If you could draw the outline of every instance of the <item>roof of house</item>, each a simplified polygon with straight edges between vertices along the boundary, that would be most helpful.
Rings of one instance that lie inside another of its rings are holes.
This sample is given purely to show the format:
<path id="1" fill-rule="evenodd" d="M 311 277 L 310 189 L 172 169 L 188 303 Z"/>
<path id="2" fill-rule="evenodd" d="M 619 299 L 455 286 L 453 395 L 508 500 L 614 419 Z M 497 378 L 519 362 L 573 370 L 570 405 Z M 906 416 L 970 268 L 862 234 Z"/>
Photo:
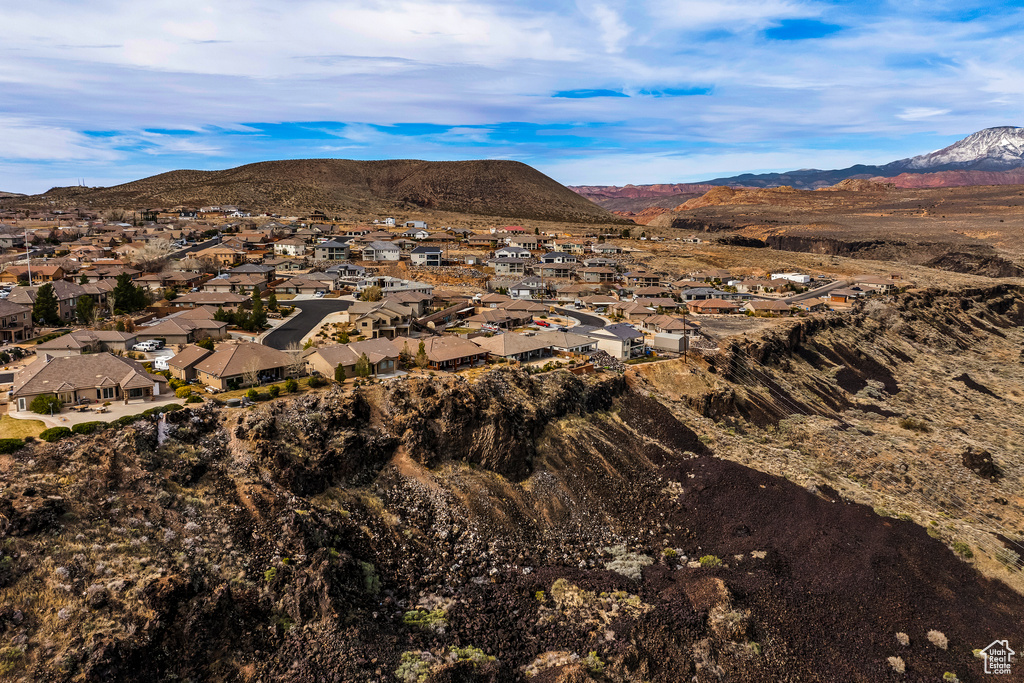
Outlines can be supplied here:
<path id="1" fill-rule="evenodd" d="M 28 312 L 29 306 L 10 301 L 7 299 L 0 299 L 0 317 L 4 317 Z"/>
<path id="2" fill-rule="evenodd" d="M 380 241 L 376 240 L 364 245 L 363 249 L 371 249 L 375 251 L 400 251 L 400 248 L 393 243 Z"/>
<path id="3" fill-rule="evenodd" d="M 439 254 L 443 253 L 443 249 L 441 247 L 433 246 L 419 246 L 412 250 L 410 254 Z"/>
<path id="4" fill-rule="evenodd" d="M 127 343 L 137 338 L 137 334 L 124 332 L 110 331 L 78 330 L 36 345 L 37 350 L 49 350 L 82 349 L 99 342 L 114 342 Z"/>
<path id="5" fill-rule="evenodd" d="M 733 308 L 737 308 L 740 306 L 735 302 L 717 298 L 710 299 L 688 302 L 690 307 L 701 309 L 706 308 L 716 309 Z"/>
<path id="6" fill-rule="evenodd" d="M 397 359 L 400 354 L 400 347 L 394 342 L 386 338 L 379 338 L 353 342 L 348 345 L 351 351 L 355 353 L 357 357 L 365 353 L 368 359 L 371 363 L 376 364 L 382 360 L 387 359 Z"/>
<path id="7" fill-rule="evenodd" d="M 437 363 L 460 359 L 485 353 L 480 346 L 472 341 L 458 337 L 429 336 L 418 339 L 396 338 L 394 346 L 401 348 L 407 341 L 413 354 L 418 352 L 419 343 L 423 341 L 426 354 L 429 360 Z"/>
<path id="8" fill-rule="evenodd" d="M 289 365 L 291 361 L 289 355 L 279 350 L 259 344 L 250 342 L 238 342 L 233 344 L 223 345 L 208 357 L 196 365 L 196 369 L 214 376 L 221 377 L 240 375 L 245 372 L 256 370 L 261 371 Z"/>
<path id="9" fill-rule="evenodd" d="M 535 334 L 535 338 L 542 340 L 548 345 L 560 349 L 573 348 L 596 344 L 596 340 L 584 335 L 578 334 L 573 332 L 553 331 L 546 331 Z"/>
<path id="10" fill-rule="evenodd" d="M 201 361 L 213 353 L 212 351 L 195 345 L 187 345 L 183 350 L 167 361 L 168 366 L 180 369 L 189 367 Z"/>
<path id="11" fill-rule="evenodd" d="M 45 354 L 23 369 L 15 378 L 13 396 L 47 393 L 68 392 L 80 389 L 87 389 L 105 385 L 110 386 L 119 385 L 125 388 L 136 388 L 140 386 L 153 386 L 154 382 L 166 382 L 163 376 L 148 374 L 140 362 L 106 353 L 92 354 L 54 358 Z"/>
<path id="12" fill-rule="evenodd" d="M 191 292 L 180 296 L 175 299 L 173 303 L 214 304 L 224 303 L 231 304 L 239 304 L 244 302 L 250 300 L 250 296 L 227 292 L 220 293 L 216 292 Z"/>
<path id="13" fill-rule="evenodd" d="M 303 356 L 307 358 L 312 355 L 317 354 L 327 363 L 334 368 L 340 365 L 346 366 L 353 365 L 359 360 L 360 354 L 350 349 L 348 345 L 342 344 L 336 344 L 327 346 L 314 348 L 307 351 Z"/>
<path id="14" fill-rule="evenodd" d="M 551 345 L 538 335 L 531 336 L 512 333 L 507 333 L 488 337 L 481 337 L 473 340 L 477 346 L 491 354 L 504 357 L 526 353 L 546 348 Z"/>
<path id="15" fill-rule="evenodd" d="M 746 302 L 745 306 L 752 310 L 769 311 L 775 311 L 786 312 L 790 311 L 790 304 L 780 301 L 754 300 Z"/>

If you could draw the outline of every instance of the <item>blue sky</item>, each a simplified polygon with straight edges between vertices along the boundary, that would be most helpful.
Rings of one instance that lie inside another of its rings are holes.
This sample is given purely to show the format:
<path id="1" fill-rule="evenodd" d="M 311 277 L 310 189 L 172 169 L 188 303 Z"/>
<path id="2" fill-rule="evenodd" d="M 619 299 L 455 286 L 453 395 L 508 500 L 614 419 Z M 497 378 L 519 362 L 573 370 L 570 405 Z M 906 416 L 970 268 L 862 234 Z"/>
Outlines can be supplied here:
<path id="1" fill-rule="evenodd" d="M 566 184 L 687 182 L 740 173 L 881 163 L 937 149 L 979 129 L 997 125 L 1024 125 L 1024 3 L 932 0 L 806 2 L 798 0 L 549 0 L 545 2 L 260 0 L 168 0 L 6 3 L 0 54 L 0 191 L 36 192 L 64 184 L 110 185 L 177 168 L 217 169 L 272 158 L 333 158 L 516 159 L 530 164 Z"/>

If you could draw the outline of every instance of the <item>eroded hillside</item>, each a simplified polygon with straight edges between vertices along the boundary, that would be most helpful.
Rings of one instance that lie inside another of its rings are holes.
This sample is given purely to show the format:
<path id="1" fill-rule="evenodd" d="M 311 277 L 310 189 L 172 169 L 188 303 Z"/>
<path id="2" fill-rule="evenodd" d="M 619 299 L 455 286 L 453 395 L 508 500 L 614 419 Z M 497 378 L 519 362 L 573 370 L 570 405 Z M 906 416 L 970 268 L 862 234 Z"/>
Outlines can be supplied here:
<path id="1" fill-rule="evenodd" d="M 1000 637 L 1024 643 L 1024 597 L 1009 586 L 1016 575 L 986 554 L 984 520 L 1020 531 L 1020 345 L 1024 308 L 1019 291 L 999 288 L 958 295 L 903 297 L 847 316 L 795 322 L 785 331 L 700 361 L 649 364 L 622 375 L 529 374 L 497 369 L 472 384 L 457 377 L 408 379 L 314 393 L 245 410 L 209 407 L 170 413 L 162 445 L 154 422 L 50 444 L 33 444 L 0 460 L 0 512 L 4 526 L 0 623 L 3 674 L 11 680 L 398 681 L 713 681 L 938 680 L 947 671 L 971 681 L 981 669 L 972 651 Z M 912 490 L 928 486 L 969 498 L 983 521 L 944 517 Z M 897 495 L 871 482 L 880 469 L 900 477 L 910 492 Z M 965 447 L 988 451 L 997 476 L 980 457 L 976 473 L 961 462 Z M 970 562 L 950 548 L 957 539 L 975 549 Z M 898 676 L 888 658 L 898 657 L 907 671 Z M 764 378 L 743 368 L 756 360 Z"/>

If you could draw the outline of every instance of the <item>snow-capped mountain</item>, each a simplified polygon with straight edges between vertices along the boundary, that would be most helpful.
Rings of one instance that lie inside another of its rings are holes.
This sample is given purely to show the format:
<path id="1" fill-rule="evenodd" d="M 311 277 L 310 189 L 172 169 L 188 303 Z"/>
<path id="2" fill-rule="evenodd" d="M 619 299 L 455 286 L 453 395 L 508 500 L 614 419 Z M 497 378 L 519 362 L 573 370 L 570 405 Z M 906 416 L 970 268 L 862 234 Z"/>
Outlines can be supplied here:
<path id="1" fill-rule="evenodd" d="M 892 169 L 904 172 L 964 169 L 977 170 L 1005 170 L 1024 166 L 1024 128 L 1006 126 L 985 129 L 975 133 L 945 148 L 926 154 L 890 163 L 882 167 L 887 170 Z"/>

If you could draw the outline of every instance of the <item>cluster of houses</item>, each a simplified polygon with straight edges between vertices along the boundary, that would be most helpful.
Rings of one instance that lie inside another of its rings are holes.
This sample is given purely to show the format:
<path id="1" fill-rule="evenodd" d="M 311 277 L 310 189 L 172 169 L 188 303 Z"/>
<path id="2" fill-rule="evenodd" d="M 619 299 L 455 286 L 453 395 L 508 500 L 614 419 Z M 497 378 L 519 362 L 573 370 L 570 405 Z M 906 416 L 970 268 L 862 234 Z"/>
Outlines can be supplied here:
<path id="1" fill-rule="evenodd" d="M 49 282 L 57 299 L 60 320 L 68 327 L 75 323 L 80 299 L 87 296 L 100 311 L 108 309 L 117 278 L 126 275 L 151 294 L 152 303 L 126 332 L 80 328 L 34 346 L 38 358 L 18 374 L 11 397 L 21 411 L 38 394 L 55 394 L 64 402 L 151 399 L 168 394 L 164 376 L 150 373 L 126 353 L 139 343 L 157 339 L 177 352 L 166 364 L 172 376 L 222 390 L 314 372 L 332 376 L 340 365 L 350 377 L 364 358 L 372 375 L 387 376 L 399 371 L 401 358 L 416 355 L 422 343 L 429 369 L 451 370 L 495 359 L 525 362 L 556 356 L 581 357 L 600 351 L 623 361 L 645 353 L 647 348 L 683 353 L 702 333 L 698 316 L 740 313 L 779 315 L 822 310 L 874 292 L 887 293 L 906 284 L 897 277 L 857 277 L 817 298 L 789 301 L 785 297 L 826 282 L 803 273 L 773 273 L 763 278 L 734 277 L 727 271 L 701 271 L 681 276 L 649 270 L 632 262 L 622 247 L 601 236 L 588 239 L 533 233 L 517 225 L 477 232 L 456 228 L 432 230 L 421 220 L 400 224 L 389 218 L 366 225 L 338 225 L 318 211 L 298 219 L 251 220 L 250 212 L 233 205 L 141 211 L 142 223 L 109 223 L 85 211 L 1 218 L 33 223 L 31 228 L 0 223 L 0 250 L 8 250 L 8 261 L 0 273 L 0 343 L 19 343 L 36 336 L 31 311 L 41 285 Z M 372 288 L 380 289 L 379 300 L 354 302 L 341 318 L 354 342 L 313 347 L 300 356 L 234 337 L 223 314 L 252 307 L 254 292 L 283 298 L 358 295 Z M 488 281 L 486 291 L 473 294 L 439 290 L 415 273 L 456 264 L 472 267 Z M 559 306 L 587 312 L 605 324 L 554 327 L 543 320 Z M 155 271 L 137 260 L 158 239 L 172 263 Z M 399 261 L 407 261 L 413 280 L 386 274 Z M 27 251 L 33 256 L 27 262 L 14 257 Z"/>

